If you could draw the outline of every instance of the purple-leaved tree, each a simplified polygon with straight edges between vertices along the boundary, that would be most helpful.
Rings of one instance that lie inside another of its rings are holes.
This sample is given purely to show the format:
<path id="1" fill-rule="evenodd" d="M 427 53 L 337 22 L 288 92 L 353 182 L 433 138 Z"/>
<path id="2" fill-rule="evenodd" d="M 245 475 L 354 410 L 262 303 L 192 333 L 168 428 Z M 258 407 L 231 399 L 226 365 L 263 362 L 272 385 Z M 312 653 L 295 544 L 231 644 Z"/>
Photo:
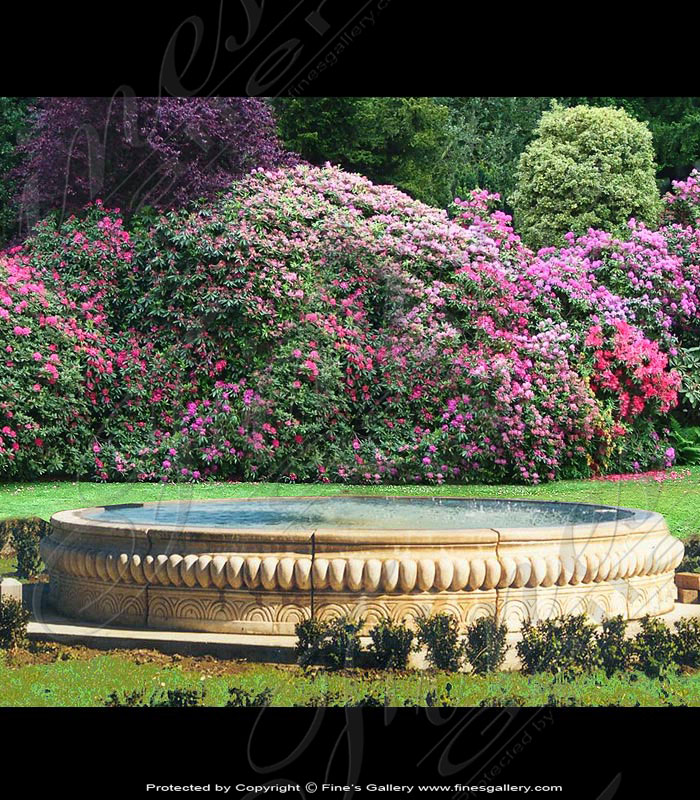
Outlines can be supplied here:
<path id="1" fill-rule="evenodd" d="M 26 158 L 18 173 L 22 179 L 21 205 L 30 222 L 49 210 L 72 211 L 99 197 L 107 207 L 119 207 L 128 217 L 145 205 L 160 209 L 176 208 L 201 197 L 209 197 L 230 185 L 231 181 L 257 167 L 266 168 L 293 163 L 296 158 L 284 150 L 277 136 L 274 119 L 268 106 L 261 100 L 246 97 L 202 98 L 169 98 L 116 96 L 112 98 L 94 97 L 45 97 L 37 99 L 32 128 L 22 147 Z"/>

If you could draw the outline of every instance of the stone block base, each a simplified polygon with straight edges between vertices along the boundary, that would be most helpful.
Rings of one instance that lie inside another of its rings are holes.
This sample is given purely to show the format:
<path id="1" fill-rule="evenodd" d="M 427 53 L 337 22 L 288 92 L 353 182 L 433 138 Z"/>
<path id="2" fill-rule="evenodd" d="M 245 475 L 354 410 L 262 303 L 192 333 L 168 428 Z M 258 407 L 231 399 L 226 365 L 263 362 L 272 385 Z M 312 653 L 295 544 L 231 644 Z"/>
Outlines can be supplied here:
<path id="1" fill-rule="evenodd" d="M 11 578 L 6 578 L 1 580 L 0 581 L 0 597 L 3 601 L 7 599 L 12 599 L 22 604 L 22 585 L 18 580 Z"/>
<path id="2" fill-rule="evenodd" d="M 62 573 L 51 574 L 49 589 L 49 604 L 69 617 L 99 623 L 139 627 L 147 627 L 147 587 L 109 583 L 70 576 Z"/>
<path id="3" fill-rule="evenodd" d="M 679 572 L 675 574 L 675 584 L 680 589 L 688 589 L 698 591 L 700 591 L 700 573 Z"/>
<path id="4" fill-rule="evenodd" d="M 678 602 L 685 604 L 691 604 L 700 602 L 700 593 L 698 590 L 690 589 L 678 589 Z"/>

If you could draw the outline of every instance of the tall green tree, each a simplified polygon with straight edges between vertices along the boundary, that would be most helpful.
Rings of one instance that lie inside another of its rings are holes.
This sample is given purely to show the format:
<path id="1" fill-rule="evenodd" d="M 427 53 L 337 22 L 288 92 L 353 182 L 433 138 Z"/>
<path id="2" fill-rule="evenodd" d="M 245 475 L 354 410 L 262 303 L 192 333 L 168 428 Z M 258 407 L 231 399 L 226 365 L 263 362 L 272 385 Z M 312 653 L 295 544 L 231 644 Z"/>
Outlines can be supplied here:
<path id="1" fill-rule="evenodd" d="M 322 164 L 329 161 L 350 171 L 359 172 L 379 184 L 393 184 L 426 203 L 445 207 L 453 198 L 459 161 L 455 128 L 450 110 L 444 103 L 425 97 L 309 97 L 303 98 L 281 98 L 271 101 L 277 111 L 280 131 L 286 146 L 314 164 Z"/>
<path id="2" fill-rule="evenodd" d="M 451 121 L 458 146 L 456 150 L 459 161 L 456 167 L 456 194 L 462 196 L 476 187 L 499 193 L 505 207 L 511 210 L 506 201 L 515 188 L 516 174 L 519 157 L 531 140 L 543 112 L 550 107 L 553 98 L 545 97 L 451 97 L 439 99 L 451 110 Z"/>

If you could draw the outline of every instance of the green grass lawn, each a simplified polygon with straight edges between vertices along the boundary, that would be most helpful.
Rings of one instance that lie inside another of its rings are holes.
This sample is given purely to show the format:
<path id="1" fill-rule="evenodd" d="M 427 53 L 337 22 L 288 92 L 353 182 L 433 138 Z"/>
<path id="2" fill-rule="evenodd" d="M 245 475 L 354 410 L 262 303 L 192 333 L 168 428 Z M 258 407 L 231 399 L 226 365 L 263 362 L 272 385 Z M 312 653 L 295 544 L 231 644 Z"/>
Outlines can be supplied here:
<path id="1" fill-rule="evenodd" d="M 92 654 L 88 659 L 74 658 L 68 648 L 52 662 L 10 666 L 0 653 L 0 706 L 102 706 L 111 692 L 181 688 L 206 687 L 205 705 L 225 705 L 231 685 L 255 694 L 270 688 L 273 705 L 358 703 L 364 697 L 387 698 L 389 705 L 425 705 L 428 693 L 439 699 L 451 683 L 448 704 L 466 706 L 507 698 L 522 705 L 566 704 L 583 705 L 700 705 L 700 672 L 672 677 L 660 682 L 635 673 L 607 679 L 601 675 L 592 675 L 567 684 L 541 676 L 531 677 L 505 672 L 485 677 L 423 673 L 308 674 L 300 669 L 261 664 L 238 664 L 234 675 L 208 674 L 181 668 L 175 660 L 139 663 L 130 653 Z M 266 483 L 148 484 L 143 483 L 103 484 L 76 482 L 13 483 L 0 485 L 0 518 L 38 516 L 47 519 L 58 510 L 118 503 L 232 497 L 354 494 L 520 498 L 597 503 L 647 509 L 663 513 L 672 532 L 681 538 L 700 532 L 700 467 L 693 467 L 687 477 L 661 482 L 564 481 L 536 486 L 349 486 L 333 484 L 297 485 Z M 13 558 L 0 559 L 0 576 L 14 573 Z"/>
<path id="2" fill-rule="evenodd" d="M 53 663 L 14 667 L 4 665 L 0 656 L 0 706 L 101 706 L 113 691 L 124 692 L 145 689 L 147 699 L 152 692 L 177 688 L 196 689 L 205 686 L 204 705 L 221 706 L 227 702 L 229 687 L 236 686 L 254 696 L 268 688 L 272 693 L 273 706 L 356 704 L 368 695 L 391 706 L 425 705 L 429 694 L 433 694 L 433 704 L 472 706 L 510 698 L 511 704 L 537 706 L 549 704 L 647 706 L 681 705 L 700 706 L 700 672 L 672 676 L 662 681 L 648 678 L 638 672 L 608 679 L 602 673 L 589 675 L 570 682 L 556 681 L 548 676 L 529 676 L 503 672 L 485 676 L 422 672 L 418 671 L 397 674 L 365 672 L 336 674 L 327 672 L 306 673 L 300 668 L 287 666 L 236 664 L 235 674 L 218 675 L 207 674 L 212 661 L 203 661 L 200 669 L 184 669 L 168 657 L 158 663 L 139 663 L 120 654 L 100 654 L 87 659 L 74 659 L 66 647 Z"/>
<path id="3" fill-rule="evenodd" d="M 9 577 L 15 577 L 17 562 L 15 556 L 8 556 L 6 557 L 0 557 L 0 578 Z"/>
<path id="4" fill-rule="evenodd" d="M 397 495 L 531 498 L 544 500 L 575 501 L 639 508 L 660 512 L 665 516 L 672 533 L 681 538 L 700 532 L 700 467 L 691 467 L 689 477 L 658 483 L 654 481 L 633 481 L 615 482 L 595 480 L 563 481 L 533 486 L 472 485 L 444 486 L 348 486 L 340 484 L 223 483 L 190 484 L 157 484 L 141 483 L 103 484 L 80 482 L 11 483 L 0 484 L 0 518 L 36 515 L 46 519 L 57 511 L 73 508 L 114 504 L 166 500 L 191 500 L 213 498 L 282 495 L 393 494 Z"/>

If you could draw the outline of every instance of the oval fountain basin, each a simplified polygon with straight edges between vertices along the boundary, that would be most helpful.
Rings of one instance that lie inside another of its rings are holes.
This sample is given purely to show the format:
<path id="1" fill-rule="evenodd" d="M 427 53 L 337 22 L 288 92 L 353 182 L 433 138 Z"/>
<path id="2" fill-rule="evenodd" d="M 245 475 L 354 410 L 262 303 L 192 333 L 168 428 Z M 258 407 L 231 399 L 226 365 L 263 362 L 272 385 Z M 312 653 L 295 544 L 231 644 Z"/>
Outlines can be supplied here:
<path id="1" fill-rule="evenodd" d="M 62 512 L 51 517 L 52 533 L 41 544 L 50 575 L 49 597 L 54 607 L 70 617 L 131 626 L 214 632 L 293 633 L 295 624 L 313 613 L 322 619 L 344 614 L 364 619 L 368 626 L 385 617 L 412 624 L 418 616 L 444 610 L 456 615 L 464 627 L 481 615 L 492 615 L 516 630 L 522 623 L 567 613 L 585 613 L 597 620 L 618 614 L 632 618 L 669 611 L 675 599 L 674 570 L 684 555 L 682 543 L 670 535 L 663 517 L 655 512 L 588 504 L 496 499 L 359 496 L 334 497 L 280 497 L 119 505 Z"/>

